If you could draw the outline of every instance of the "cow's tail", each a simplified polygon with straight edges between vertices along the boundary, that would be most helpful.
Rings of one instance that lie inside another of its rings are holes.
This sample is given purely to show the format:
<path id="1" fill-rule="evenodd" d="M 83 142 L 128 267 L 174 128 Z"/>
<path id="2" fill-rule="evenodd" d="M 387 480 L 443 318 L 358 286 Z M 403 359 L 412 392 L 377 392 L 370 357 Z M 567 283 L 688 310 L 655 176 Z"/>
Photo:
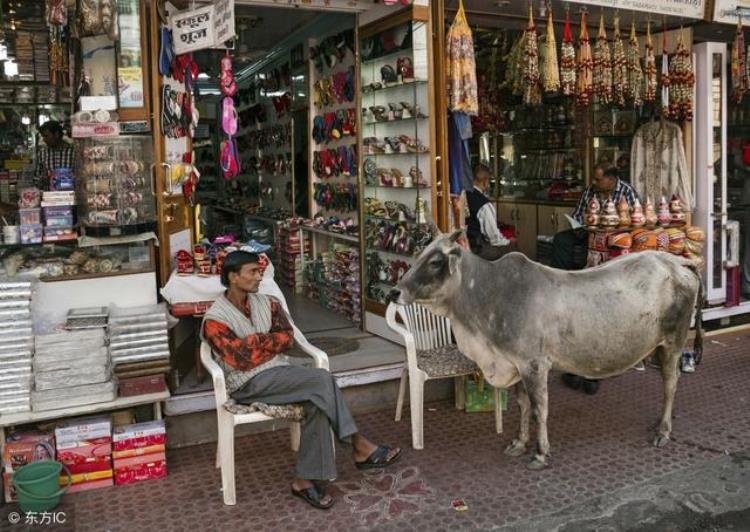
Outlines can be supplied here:
<path id="1" fill-rule="evenodd" d="M 695 335 L 693 347 L 694 354 L 693 354 L 696 365 L 701 363 L 703 352 L 703 343 L 704 333 L 702 323 L 702 312 L 704 301 L 704 288 L 702 275 L 699 267 L 691 261 L 687 266 L 696 276 L 699 284 L 695 307 Z"/>

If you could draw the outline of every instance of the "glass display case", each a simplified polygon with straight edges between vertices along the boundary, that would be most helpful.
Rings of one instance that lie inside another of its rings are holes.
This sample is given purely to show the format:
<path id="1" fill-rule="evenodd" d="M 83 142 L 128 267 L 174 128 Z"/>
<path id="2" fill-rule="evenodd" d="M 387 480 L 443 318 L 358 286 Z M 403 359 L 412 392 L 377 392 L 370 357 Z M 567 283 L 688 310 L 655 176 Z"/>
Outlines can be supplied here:
<path id="1" fill-rule="evenodd" d="M 156 219 L 155 200 L 151 168 L 152 156 L 152 139 L 147 136 L 122 136 L 110 138 L 82 139 L 76 143 L 76 165 L 78 197 L 78 216 L 82 234 L 93 236 L 115 236 L 123 234 L 134 234 L 154 230 Z"/>
<path id="2" fill-rule="evenodd" d="M 362 144 L 361 148 L 364 196 L 363 205 L 365 264 L 365 291 L 368 309 L 376 312 L 384 308 L 387 293 L 411 267 L 415 257 L 431 241 L 427 223 L 428 213 L 433 211 L 432 141 L 430 117 L 430 90 L 428 66 L 428 41 L 430 37 L 427 22 L 413 20 L 372 34 L 363 33 L 360 44 L 361 57 L 362 115 Z"/>

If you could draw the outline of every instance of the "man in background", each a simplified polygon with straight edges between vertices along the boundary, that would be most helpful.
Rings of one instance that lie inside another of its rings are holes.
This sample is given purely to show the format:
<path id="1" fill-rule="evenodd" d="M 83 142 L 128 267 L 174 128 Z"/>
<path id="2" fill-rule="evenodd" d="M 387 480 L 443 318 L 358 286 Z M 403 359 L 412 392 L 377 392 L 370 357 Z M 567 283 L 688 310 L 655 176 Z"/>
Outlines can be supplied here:
<path id="1" fill-rule="evenodd" d="M 474 189 L 466 192 L 469 215 L 465 220 L 466 232 L 472 252 L 487 260 L 492 261 L 513 250 L 510 240 L 503 237 L 498 229 L 496 209 L 494 204 L 487 194 L 489 189 L 490 170 L 486 165 L 480 164 L 474 169 Z"/>
<path id="2" fill-rule="evenodd" d="M 66 142 L 63 138 L 63 129 L 60 123 L 56 121 L 48 121 L 38 128 L 44 144 L 38 150 L 35 172 L 36 186 L 43 190 L 49 190 L 49 172 L 59 168 L 74 168 L 74 153 L 73 146 Z"/>

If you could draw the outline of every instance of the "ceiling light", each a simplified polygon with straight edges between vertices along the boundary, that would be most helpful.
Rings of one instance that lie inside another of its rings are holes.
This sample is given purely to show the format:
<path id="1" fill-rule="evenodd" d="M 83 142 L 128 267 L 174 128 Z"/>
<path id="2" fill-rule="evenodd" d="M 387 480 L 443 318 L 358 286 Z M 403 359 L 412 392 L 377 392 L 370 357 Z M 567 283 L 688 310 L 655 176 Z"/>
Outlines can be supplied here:
<path id="1" fill-rule="evenodd" d="M 510 0 L 496 0 L 494 3 L 495 7 L 506 7 L 510 5 Z"/>

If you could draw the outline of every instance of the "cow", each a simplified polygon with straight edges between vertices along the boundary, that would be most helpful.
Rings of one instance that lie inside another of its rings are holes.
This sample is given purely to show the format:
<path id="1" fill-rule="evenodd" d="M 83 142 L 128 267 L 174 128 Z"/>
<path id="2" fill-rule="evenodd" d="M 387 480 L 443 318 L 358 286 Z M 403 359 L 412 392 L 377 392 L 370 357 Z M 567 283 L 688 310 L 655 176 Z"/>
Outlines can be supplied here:
<path id="1" fill-rule="evenodd" d="M 690 260 L 664 252 L 647 251 L 626 255 L 593 268 L 579 271 L 565 271 L 542 265 L 517 252 L 510 253 L 492 263 L 480 258 L 461 246 L 463 230 L 448 234 L 439 234 L 417 259 L 414 265 L 389 294 L 390 301 L 402 305 L 418 302 L 435 314 L 450 318 L 458 349 L 477 364 L 490 384 L 499 388 L 515 387 L 520 414 L 520 428 L 517 436 L 504 451 L 507 456 L 523 455 L 530 440 L 530 420 L 532 408 L 538 427 L 536 452 L 527 467 L 537 470 L 546 467 L 550 450 L 547 431 L 549 371 L 555 369 L 593 379 L 601 379 L 620 375 L 655 352 L 660 357 L 663 386 L 663 410 L 653 442 L 659 448 L 668 443 L 671 431 L 671 419 L 682 351 L 686 341 L 694 308 L 696 328 L 694 347 L 696 360 L 700 361 L 702 350 L 701 310 L 703 289 L 700 273 Z"/>

